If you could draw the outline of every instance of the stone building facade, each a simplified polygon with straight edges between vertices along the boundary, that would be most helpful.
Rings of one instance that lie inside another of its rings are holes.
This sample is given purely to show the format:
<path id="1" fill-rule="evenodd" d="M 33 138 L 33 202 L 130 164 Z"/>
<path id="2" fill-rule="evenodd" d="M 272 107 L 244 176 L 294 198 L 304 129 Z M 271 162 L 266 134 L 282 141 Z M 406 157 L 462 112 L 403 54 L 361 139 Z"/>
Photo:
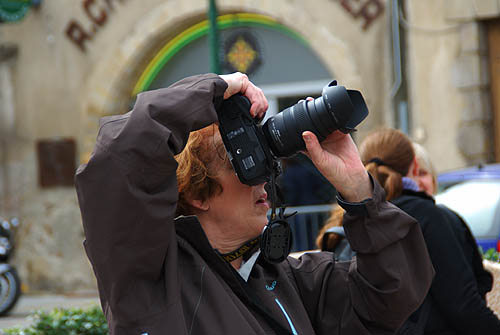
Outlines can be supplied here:
<path id="1" fill-rule="evenodd" d="M 73 291 L 95 288 L 95 281 L 82 247 L 83 234 L 75 190 L 65 173 L 88 159 L 95 138 L 100 116 L 128 112 L 137 92 L 166 85 L 180 76 L 198 72 L 208 72 L 207 23 L 208 0 L 74 0 L 47 0 L 29 11 L 19 22 L 0 24 L 0 216 L 20 216 L 22 223 L 18 235 L 15 263 L 28 290 Z M 362 90 L 370 110 L 370 116 L 360 127 L 355 139 L 361 139 L 368 131 L 381 126 L 401 127 L 428 149 L 439 170 L 495 161 L 499 142 L 495 141 L 498 92 L 492 91 L 491 71 L 499 55 L 489 55 L 490 23 L 500 18 L 500 0 L 417 0 L 396 1 L 388 0 L 217 0 L 221 30 L 221 58 L 227 57 L 241 35 L 246 56 L 222 70 L 227 72 L 230 68 L 250 71 L 248 53 L 260 58 L 250 78 L 262 87 L 270 99 L 271 112 L 278 112 L 284 99 L 319 94 L 322 86 L 332 79 L 347 87 Z"/>

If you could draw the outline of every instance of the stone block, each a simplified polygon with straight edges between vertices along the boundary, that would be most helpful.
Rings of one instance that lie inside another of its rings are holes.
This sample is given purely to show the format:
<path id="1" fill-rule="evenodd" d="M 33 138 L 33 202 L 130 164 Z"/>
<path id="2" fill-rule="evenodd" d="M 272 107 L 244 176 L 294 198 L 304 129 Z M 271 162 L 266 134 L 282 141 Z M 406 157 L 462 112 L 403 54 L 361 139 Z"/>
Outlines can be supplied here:
<path id="1" fill-rule="evenodd" d="M 481 19 L 495 17 L 499 15 L 500 13 L 500 6 L 498 2 L 498 0 L 473 0 L 472 2 L 474 6 L 475 16 L 476 18 L 480 18 Z"/>
<path id="2" fill-rule="evenodd" d="M 486 54 L 487 50 L 486 34 L 484 26 L 482 23 L 475 21 L 465 23 L 460 26 L 460 37 L 461 49 L 462 53 L 473 53 Z"/>
<path id="3" fill-rule="evenodd" d="M 473 19 L 475 16 L 475 10 L 473 2 L 470 0 L 455 0 L 451 1 L 447 1 L 446 5 L 444 8 L 444 13 L 446 18 L 448 19 L 460 21 L 467 21 Z"/>
<path id="4" fill-rule="evenodd" d="M 24 205 L 17 237 L 22 242 L 17 245 L 13 260 L 24 283 L 34 291 L 69 292 L 76 290 L 93 288 L 96 283 L 82 244 L 84 237 L 75 190 L 71 188 L 54 188 L 49 192 L 31 193 L 24 198 Z"/>
<path id="5" fill-rule="evenodd" d="M 486 53 L 485 55 L 481 55 L 479 56 L 480 68 L 480 85 L 485 86 L 489 86 L 490 84 L 490 70 L 489 57 Z"/>
<path id="6" fill-rule="evenodd" d="M 468 90 L 463 92 L 465 105 L 461 112 L 461 120 L 466 122 L 475 121 L 491 121 L 492 117 L 491 105 L 489 93 L 488 89 L 478 88 L 476 89 Z"/>
<path id="7" fill-rule="evenodd" d="M 471 88 L 488 85 L 489 81 L 488 64 L 487 57 L 474 54 L 462 54 L 456 61 L 453 66 L 452 75 L 452 79 L 455 87 L 462 88 Z"/>
<path id="8" fill-rule="evenodd" d="M 498 0 L 454 0 L 452 1 L 447 1 L 445 9 L 445 17 L 452 20 L 459 21 L 468 21 L 476 18 L 481 19 L 496 17 L 500 14 L 500 4 Z"/>
<path id="9" fill-rule="evenodd" d="M 483 122 L 464 122 L 458 127 L 457 140 L 457 145 L 459 149 L 467 160 L 477 156 L 486 155 L 491 151 L 489 143 L 488 134 L 490 133 L 487 128 Z"/>

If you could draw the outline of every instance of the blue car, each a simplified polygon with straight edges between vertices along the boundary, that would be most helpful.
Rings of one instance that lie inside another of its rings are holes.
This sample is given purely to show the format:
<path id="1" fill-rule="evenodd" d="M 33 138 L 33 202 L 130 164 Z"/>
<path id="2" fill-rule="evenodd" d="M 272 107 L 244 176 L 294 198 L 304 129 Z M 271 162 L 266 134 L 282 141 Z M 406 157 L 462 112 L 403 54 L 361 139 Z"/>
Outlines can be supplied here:
<path id="1" fill-rule="evenodd" d="M 485 251 L 492 248 L 500 252 L 500 164 L 490 164 L 446 172 L 438 175 L 439 192 L 436 196 L 436 202 L 447 206 L 461 215 L 468 224 L 479 246 Z"/>

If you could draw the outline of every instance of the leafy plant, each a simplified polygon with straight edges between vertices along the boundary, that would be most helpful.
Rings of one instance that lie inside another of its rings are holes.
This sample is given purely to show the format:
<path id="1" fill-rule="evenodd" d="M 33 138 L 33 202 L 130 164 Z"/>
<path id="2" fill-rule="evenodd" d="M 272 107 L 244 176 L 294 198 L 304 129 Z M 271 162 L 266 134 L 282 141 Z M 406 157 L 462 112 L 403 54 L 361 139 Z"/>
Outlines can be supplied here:
<path id="1" fill-rule="evenodd" d="M 494 248 L 489 248 L 485 253 L 481 247 L 480 246 L 480 251 L 484 259 L 489 260 L 495 262 L 500 262 L 500 253 L 495 250 Z"/>
<path id="2" fill-rule="evenodd" d="M 32 316 L 33 320 L 33 324 L 27 328 L 11 328 L 3 330 L 1 334 L 10 335 L 108 335 L 108 327 L 104 316 L 100 307 L 96 306 L 86 310 L 79 308 L 68 309 L 56 308 L 49 312 L 38 311 Z"/>

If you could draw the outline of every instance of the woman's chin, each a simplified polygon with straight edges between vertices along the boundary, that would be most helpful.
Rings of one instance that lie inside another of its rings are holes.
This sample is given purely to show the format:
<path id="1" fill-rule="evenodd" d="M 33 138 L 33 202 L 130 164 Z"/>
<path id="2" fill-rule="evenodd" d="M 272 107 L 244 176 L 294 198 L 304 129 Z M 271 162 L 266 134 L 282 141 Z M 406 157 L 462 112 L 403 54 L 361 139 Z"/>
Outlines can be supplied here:
<path id="1" fill-rule="evenodd" d="M 258 234 L 262 233 L 262 232 L 267 224 L 268 222 L 267 215 L 266 217 L 259 221 L 258 232 Z"/>

